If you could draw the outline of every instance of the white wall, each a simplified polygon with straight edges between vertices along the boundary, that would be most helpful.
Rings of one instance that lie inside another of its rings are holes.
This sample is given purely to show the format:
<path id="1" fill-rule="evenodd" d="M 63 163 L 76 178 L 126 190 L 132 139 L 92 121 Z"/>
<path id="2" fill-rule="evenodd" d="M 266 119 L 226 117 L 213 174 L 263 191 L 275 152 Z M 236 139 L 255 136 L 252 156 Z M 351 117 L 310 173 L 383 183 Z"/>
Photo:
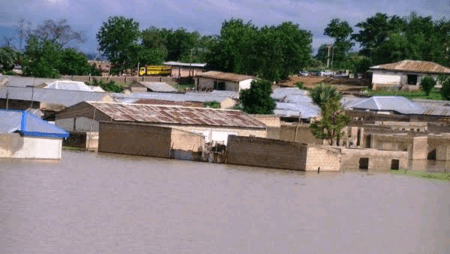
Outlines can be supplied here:
<path id="1" fill-rule="evenodd" d="M 14 158 L 37 159 L 61 159 L 62 139 L 60 138 L 30 137 L 22 137 L 16 133 L 9 134 L 0 134 L 0 141 L 3 145 L 0 148 L 0 158 Z M 5 140 L 9 140 L 6 143 Z"/>
<path id="2" fill-rule="evenodd" d="M 401 79 L 402 73 L 397 72 L 397 73 L 390 72 L 386 72 L 374 70 L 373 72 L 372 81 L 373 84 L 385 84 L 400 85 L 401 83 Z"/>
<path id="3" fill-rule="evenodd" d="M 225 82 L 225 90 L 232 91 L 239 91 L 239 87 L 238 83 L 235 82 L 218 80 L 206 78 L 199 78 L 198 81 L 198 86 L 199 90 L 205 89 L 207 88 L 215 90 L 216 88 L 214 85 L 214 81 L 223 82 Z"/>
<path id="4" fill-rule="evenodd" d="M 246 79 L 248 80 L 244 80 L 240 82 L 239 83 L 239 91 L 243 89 L 249 89 L 251 86 L 251 81 L 252 83 L 253 79 Z"/>

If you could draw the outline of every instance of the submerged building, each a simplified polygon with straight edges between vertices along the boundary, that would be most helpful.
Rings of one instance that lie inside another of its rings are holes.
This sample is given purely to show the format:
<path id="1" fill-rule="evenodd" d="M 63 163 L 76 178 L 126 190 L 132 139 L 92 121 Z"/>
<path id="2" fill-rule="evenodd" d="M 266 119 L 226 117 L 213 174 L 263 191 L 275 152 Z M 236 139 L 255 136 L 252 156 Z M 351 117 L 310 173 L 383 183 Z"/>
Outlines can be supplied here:
<path id="1" fill-rule="evenodd" d="M 68 137 L 69 133 L 62 129 L 45 121 L 26 111 L 6 110 L 0 110 L 0 158 L 14 158 L 47 159 L 61 159 L 62 139 Z"/>

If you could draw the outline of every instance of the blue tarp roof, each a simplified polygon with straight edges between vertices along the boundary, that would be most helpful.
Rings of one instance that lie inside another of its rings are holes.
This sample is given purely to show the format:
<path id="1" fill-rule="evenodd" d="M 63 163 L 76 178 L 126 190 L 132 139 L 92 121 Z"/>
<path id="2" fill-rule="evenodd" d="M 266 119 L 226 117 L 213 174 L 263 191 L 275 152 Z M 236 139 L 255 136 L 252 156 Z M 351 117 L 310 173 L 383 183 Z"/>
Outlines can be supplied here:
<path id="1" fill-rule="evenodd" d="M 16 132 L 20 133 L 25 136 L 53 137 L 60 138 L 67 138 L 69 135 L 69 133 L 62 129 L 45 121 L 30 113 L 25 111 L 9 110 L 0 110 L 0 133 L 11 133 Z"/>

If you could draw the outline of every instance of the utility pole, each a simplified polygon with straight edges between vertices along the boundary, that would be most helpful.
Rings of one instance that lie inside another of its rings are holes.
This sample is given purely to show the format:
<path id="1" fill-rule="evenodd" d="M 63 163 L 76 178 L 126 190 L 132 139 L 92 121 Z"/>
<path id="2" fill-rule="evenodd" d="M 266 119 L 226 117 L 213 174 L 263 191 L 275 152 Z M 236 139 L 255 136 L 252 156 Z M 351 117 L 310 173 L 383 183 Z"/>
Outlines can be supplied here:
<path id="1" fill-rule="evenodd" d="M 195 49 L 190 49 L 190 64 L 189 73 L 189 77 L 191 77 L 192 65 L 192 51 Z"/>
<path id="2" fill-rule="evenodd" d="M 331 70 L 333 68 L 334 54 L 334 46 L 333 44 L 332 55 L 331 66 Z"/>
<path id="3" fill-rule="evenodd" d="M 330 64 L 330 59 L 331 49 L 333 46 L 333 44 L 328 44 L 330 45 L 327 45 L 328 50 L 327 63 L 327 68 L 329 68 Z"/>
<path id="4" fill-rule="evenodd" d="M 8 108 L 9 94 L 9 89 L 7 86 L 6 97 L 6 111 Z"/>
<path id="5" fill-rule="evenodd" d="M 34 86 L 33 84 L 32 89 L 31 104 L 30 108 L 33 109 L 33 105 L 34 95 Z"/>

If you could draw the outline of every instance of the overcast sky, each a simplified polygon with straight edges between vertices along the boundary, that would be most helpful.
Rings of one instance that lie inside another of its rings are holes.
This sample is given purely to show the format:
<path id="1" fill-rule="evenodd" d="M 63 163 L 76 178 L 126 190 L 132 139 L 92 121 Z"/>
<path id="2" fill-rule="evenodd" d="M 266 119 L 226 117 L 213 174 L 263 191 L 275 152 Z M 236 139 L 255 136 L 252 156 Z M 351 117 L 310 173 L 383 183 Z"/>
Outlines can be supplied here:
<path id="1" fill-rule="evenodd" d="M 388 0 L 354 0 L 340 1 L 318 0 L 311 1 L 299 0 L 191 0 L 162 0 L 158 1 L 144 0 L 0 0 L 0 45 L 3 44 L 3 36 L 16 36 L 17 21 L 23 18 L 27 19 L 35 25 L 40 23 L 45 19 L 68 19 L 73 29 L 85 32 L 88 41 L 78 48 L 87 53 L 96 52 L 97 44 L 95 36 L 102 24 L 109 16 L 120 15 L 137 20 L 140 24 L 141 30 L 150 26 L 173 28 L 183 27 L 190 31 L 198 30 L 202 35 L 219 33 L 222 22 L 227 19 L 234 18 L 240 18 L 246 21 L 250 20 L 258 26 L 279 24 L 284 21 L 291 21 L 298 24 L 304 29 L 311 31 L 313 35 L 313 47 L 317 48 L 321 43 L 330 43 L 331 39 L 323 35 L 323 30 L 332 18 L 339 18 L 347 21 L 353 26 L 378 12 L 403 16 L 415 10 L 419 15 L 426 16 L 431 15 L 435 19 L 450 17 L 450 0 L 402 0 L 398 1 Z"/>

